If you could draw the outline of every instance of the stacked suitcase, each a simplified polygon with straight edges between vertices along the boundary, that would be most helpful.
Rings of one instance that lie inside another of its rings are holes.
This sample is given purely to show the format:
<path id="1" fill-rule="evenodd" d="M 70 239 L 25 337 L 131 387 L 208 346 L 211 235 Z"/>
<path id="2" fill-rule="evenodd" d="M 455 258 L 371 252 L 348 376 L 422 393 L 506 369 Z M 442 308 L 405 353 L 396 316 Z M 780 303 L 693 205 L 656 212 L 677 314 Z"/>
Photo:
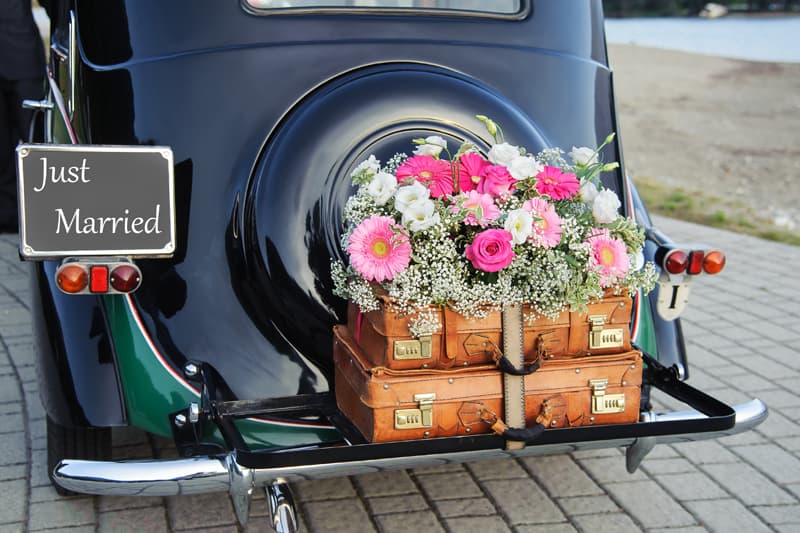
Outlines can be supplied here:
<path id="1" fill-rule="evenodd" d="M 409 332 L 405 318 L 394 313 L 388 304 L 378 311 L 362 314 L 351 304 L 347 326 L 336 326 L 334 333 L 335 388 L 338 407 L 370 442 L 380 442 L 485 433 L 504 427 L 504 372 L 498 366 L 503 356 L 503 331 L 500 313 L 492 313 L 482 320 L 471 320 L 446 309 L 439 310 L 442 327 L 438 334 L 416 339 Z M 524 419 L 527 426 L 559 427 L 627 423 L 638 421 L 642 374 L 641 353 L 630 348 L 631 298 L 611 296 L 591 304 L 587 313 L 562 313 L 555 321 L 542 316 L 522 322 L 524 364 L 519 369 L 523 374 L 520 390 L 524 390 Z"/>

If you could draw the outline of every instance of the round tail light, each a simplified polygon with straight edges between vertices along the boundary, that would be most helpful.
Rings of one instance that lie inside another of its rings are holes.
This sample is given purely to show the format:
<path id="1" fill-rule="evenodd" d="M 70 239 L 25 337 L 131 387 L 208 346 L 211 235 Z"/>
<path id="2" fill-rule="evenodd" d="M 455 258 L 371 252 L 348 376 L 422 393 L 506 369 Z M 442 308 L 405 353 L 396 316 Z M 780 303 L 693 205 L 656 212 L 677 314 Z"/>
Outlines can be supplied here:
<path id="1" fill-rule="evenodd" d="M 717 274 L 723 269 L 726 263 L 726 256 L 720 251 L 715 250 L 705 254 L 703 262 L 703 270 L 709 274 Z"/>
<path id="2" fill-rule="evenodd" d="M 689 256 L 683 250 L 675 249 L 668 253 L 663 262 L 664 268 L 669 274 L 681 274 L 685 272 L 689 263 Z"/>
<path id="3" fill-rule="evenodd" d="M 110 284 L 116 291 L 124 293 L 129 293 L 137 289 L 141 281 L 141 276 L 140 271 L 136 267 L 129 265 L 120 265 L 112 270 L 110 277 Z"/>
<path id="4" fill-rule="evenodd" d="M 59 268 L 56 274 L 56 280 L 57 284 L 61 290 L 67 293 L 73 294 L 81 292 L 87 287 L 89 280 L 89 276 L 87 270 L 83 266 L 75 264 L 66 264 Z"/>

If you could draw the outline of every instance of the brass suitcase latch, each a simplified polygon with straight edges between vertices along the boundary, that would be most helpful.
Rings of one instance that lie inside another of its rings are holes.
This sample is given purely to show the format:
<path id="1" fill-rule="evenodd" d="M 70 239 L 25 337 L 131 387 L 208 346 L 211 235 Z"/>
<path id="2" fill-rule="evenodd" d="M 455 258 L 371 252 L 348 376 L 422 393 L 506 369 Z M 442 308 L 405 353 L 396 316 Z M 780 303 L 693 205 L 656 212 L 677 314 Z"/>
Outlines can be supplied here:
<path id="1" fill-rule="evenodd" d="M 592 392 L 591 403 L 591 414 L 600 414 L 621 413 L 625 411 L 625 394 L 606 394 L 608 379 L 593 379 L 588 381 Z"/>
<path id="2" fill-rule="evenodd" d="M 394 425 L 395 429 L 415 429 L 432 427 L 433 423 L 433 403 L 436 397 L 436 393 L 427 393 L 423 394 L 418 394 L 414 395 L 414 401 L 418 403 L 418 408 L 414 409 L 401 409 L 395 410 L 395 421 Z"/>
<path id="3" fill-rule="evenodd" d="M 590 323 L 589 344 L 589 349 L 597 349 L 618 348 L 623 346 L 624 342 L 624 334 L 622 328 L 605 328 L 606 319 L 606 315 L 592 315 L 588 317 Z"/>
<path id="4" fill-rule="evenodd" d="M 402 340 L 394 341 L 394 347 L 393 356 L 395 360 L 410 360 L 431 358 L 432 354 L 431 348 L 432 340 L 432 336 L 423 336 L 418 339 L 412 340 Z"/>

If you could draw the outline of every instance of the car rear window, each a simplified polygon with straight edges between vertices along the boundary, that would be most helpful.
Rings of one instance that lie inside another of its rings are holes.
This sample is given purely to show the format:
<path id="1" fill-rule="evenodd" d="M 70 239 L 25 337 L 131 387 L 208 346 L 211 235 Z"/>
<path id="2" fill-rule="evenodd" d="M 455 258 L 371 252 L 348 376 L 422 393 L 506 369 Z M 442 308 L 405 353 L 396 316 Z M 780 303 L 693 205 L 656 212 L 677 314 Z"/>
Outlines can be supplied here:
<path id="1" fill-rule="evenodd" d="M 278 12 L 305 11 L 364 12 L 377 11 L 388 12 L 386 11 L 446 12 L 469 15 L 500 16 L 513 16 L 523 14 L 525 0 L 363 0 L 243 0 L 243 4 L 248 8 L 262 14 L 269 14 Z"/>

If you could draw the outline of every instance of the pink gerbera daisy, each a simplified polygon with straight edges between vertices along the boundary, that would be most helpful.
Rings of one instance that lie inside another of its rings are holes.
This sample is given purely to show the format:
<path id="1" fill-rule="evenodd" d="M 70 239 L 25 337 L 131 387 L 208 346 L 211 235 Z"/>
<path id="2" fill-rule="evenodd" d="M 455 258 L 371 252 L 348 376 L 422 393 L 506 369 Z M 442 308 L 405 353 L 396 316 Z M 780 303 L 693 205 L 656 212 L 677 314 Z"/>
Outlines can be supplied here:
<path id="1" fill-rule="evenodd" d="M 476 189 L 483 179 L 483 170 L 491 164 L 479 154 L 474 152 L 468 152 L 461 155 L 459 159 L 459 181 L 460 191 L 467 192 Z"/>
<path id="2" fill-rule="evenodd" d="M 589 269 L 601 275 L 601 286 L 606 287 L 610 286 L 627 274 L 630 265 L 630 261 L 625 243 L 620 239 L 611 237 L 608 230 L 596 230 L 586 241 L 591 247 L 589 263 Z"/>
<path id="3" fill-rule="evenodd" d="M 392 280 L 394 276 L 407 268 L 409 264 L 412 250 L 407 233 L 390 217 L 374 215 L 361 221 L 350 236 L 347 251 L 350 255 L 350 261 L 353 268 L 367 280 L 379 282 Z"/>
<path id="4" fill-rule="evenodd" d="M 523 208 L 531 212 L 534 218 L 532 238 L 534 242 L 543 247 L 548 248 L 553 248 L 559 244 L 562 235 L 561 220 L 555 210 L 555 207 L 542 198 L 534 198 L 527 201 L 523 204 Z"/>
<path id="5" fill-rule="evenodd" d="M 455 202 L 452 208 L 453 213 L 459 213 L 463 208 L 466 212 L 464 223 L 468 225 L 479 225 L 484 228 L 489 222 L 498 219 L 501 213 L 499 209 L 495 204 L 491 195 L 487 194 L 482 194 L 475 190 L 471 190 L 456 197 Z"/>
<path id="6" fill-rule="evenodd" d="M 545 166 L 543 170 L 536 175 L 536 188 L 539 194 L 546 195 L 555 200 L 562 200 L 571 198 L 576 195 L 580 188 L 580 184 L 575 174 L 562 172 L 559 168 L 550 166 Z"/>
<path id="7" fill-rule="evenodd" d="M 443 196 L 453 194 L 454 188 L 451 167 L 448 161 L 437 159 L 431 156 L 418 155 L 406 159 L 404 163 L 397 168 L 396 175 L 398 181 L 410 178 L 420 182 L 428 188 L 432 197 L 439 198 Z"/>

